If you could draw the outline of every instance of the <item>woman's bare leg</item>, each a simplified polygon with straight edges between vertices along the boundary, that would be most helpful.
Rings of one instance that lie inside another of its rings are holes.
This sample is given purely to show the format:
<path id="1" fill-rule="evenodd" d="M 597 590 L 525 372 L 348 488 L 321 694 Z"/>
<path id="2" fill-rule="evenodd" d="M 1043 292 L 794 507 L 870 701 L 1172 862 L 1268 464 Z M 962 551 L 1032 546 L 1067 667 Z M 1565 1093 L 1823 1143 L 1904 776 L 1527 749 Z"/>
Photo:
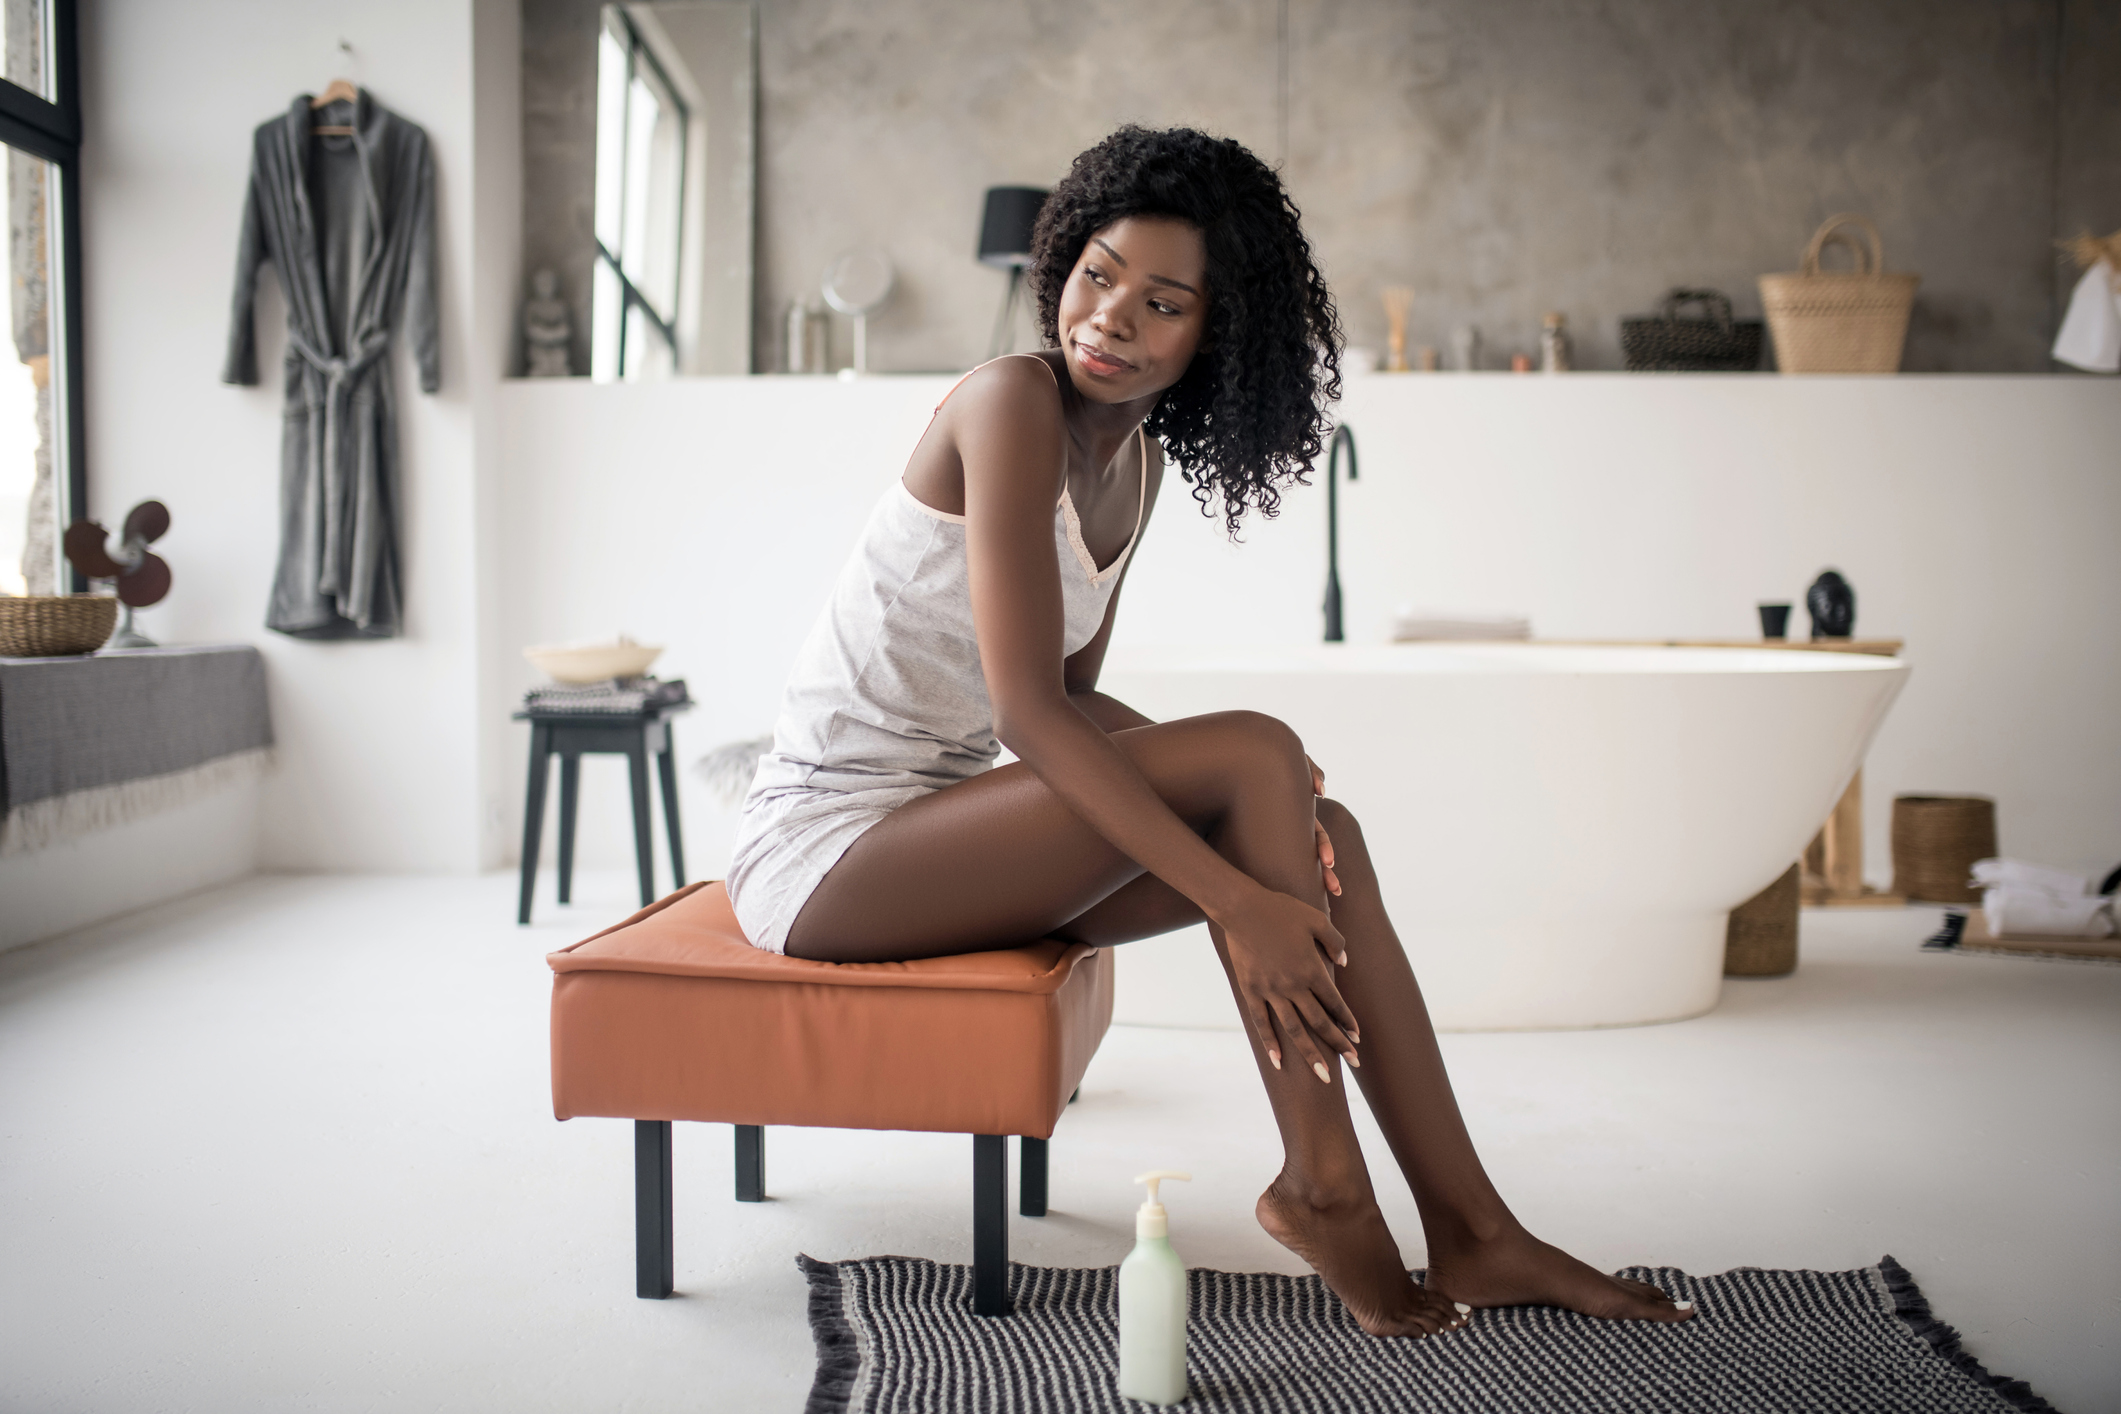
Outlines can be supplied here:
<path id="1" fill-rule="evenodd" d="M 1334 843 L 1341 893 L 1330 910 L 1348 945 L 1349 963 L 1340 976 L 1341 993 L 1364 1026 L 1358 1082 L 1417 1200 L 1428 1246 L 1428 1286 L 1472 1306 L 1551 1304 L 1601 1317 L 1676 1320 L 1688 1314 L 1657 1288 L 1598 1272 L 1528 1233 L 1505 1206 L 1481 1165 L 1457 1106 L 1418 982 L 1383 907 L 1376 874 L 1358 823 L 1345 808 L 1330 800 L 1319 802 L 1318 814 Z"/>
<path id="2" fill-rule="evenodd" d="M 1105 946 L 1201 921 L 1193 905 L 1112 848 L 1020 764 L 975 778 L 900 809 L 862 837 L 813 893 L 789 939 L 790 954 L 839 962 L 964 953 L 1058 934 Z M 1522 1234 L 1481 1169 L 1457 1112 L 1413 978 L 1376 898 L 1376 879 L 1350 820 L 1336 914 L 1351 954 L 1342 990 L 1359 1017 L 1373 1017 L 1359 1073 L 1374 1107 L 1385 1094 L 1394 1118 L 1381 1118 L 1421 1205 L 1435 1268 L 1460 1274 L 1450 1296 L 1486 1304 L 1552 1300 L 1581 1309 L 1611 1306 L 1614 1283 Z M 1347 1108 L 1345 1090 L 1296 1066 L 1274 1068 L 1254 1035 L 1253 1050 L 1285 1144 L 1285 1167 L 1260 1200 L 1258 1216 L 1271 1234 L 1309 1261 L 1373 1334 L 1424 1334 L 1456 1323 L 1447 1299 L 1413 1286 L 1379 1212 Z M 1282 724 L 1256 714 L 1230 713 L 1134 729 L 1113 735 L 1165 802 L 1230 860 L 1269 888 L 1323 902 L 1312 830 L 1313 796 L 1300 745 Z M 1579 1268 L 1603 1288 L 1553 1278 L 1558 1266 Z M 1380 1087 L 1369 1082 L 1385 1069 L 1404 1072 Z"/>

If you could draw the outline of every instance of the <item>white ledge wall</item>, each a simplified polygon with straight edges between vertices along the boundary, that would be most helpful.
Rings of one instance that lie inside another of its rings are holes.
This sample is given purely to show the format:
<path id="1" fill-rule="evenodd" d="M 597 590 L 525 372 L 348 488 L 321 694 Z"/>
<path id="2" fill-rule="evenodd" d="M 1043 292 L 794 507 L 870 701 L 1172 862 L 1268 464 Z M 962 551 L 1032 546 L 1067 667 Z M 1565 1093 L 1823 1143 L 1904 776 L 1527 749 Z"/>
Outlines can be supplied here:
<path id="1" fill-rule="evenodd" d="M 1351 641 L 1382 640 L 1394 604 L 1526 611 L 1542 637 L 1748 636 L 1758 599 L 1797 600 L 1820 568 L 1839 567 L 1855 585 L 1862 634 L 1907 637 L 1914 677 L 1869 758 L 1868 840 L 1872 878 L 1886 882 L 1888 801 L 1899 790 L 1979 791 L 1997 796 L 2006 850 L 2088 870 L 2121 859 L 2121 656 L 2111 649 L 2109 614 L 2120 598 L 2121 386 L 2093 378 L 1978 376 L 1826 379 L 1592 375 L 1351 378 L 1341 412 L 1358 437 L 1363 479 L 1342 491 L 1342 572 Z M 626 631 L 669 647 L 659 671 L 689 678 L 702 705 L 679 725 L 681 759 L 769 727 L 781 679 L 870 506 L 897 472 L 949 378 L 717 379 L 634 386 L 517 382 L 503 386 L 501 653 L 516 685 L 536 676 L 514 656 L 519 644 Z M 1126 586 L 1117 634 L 1127 644 L 1309 642 L 1320 633 L 1325 492 L 1294 489 L 1281 516 L 1231 546 L 1172 476 Z M 586 865 L 630 860 L 623 780 L 614 759 L 585 769 L 581 850 Z M 734 822 L 687 774 L 684 808 L 694 877 L 720 873 Z M 506 755 L 520 763 L 525 738 L 518 727 Z"/>

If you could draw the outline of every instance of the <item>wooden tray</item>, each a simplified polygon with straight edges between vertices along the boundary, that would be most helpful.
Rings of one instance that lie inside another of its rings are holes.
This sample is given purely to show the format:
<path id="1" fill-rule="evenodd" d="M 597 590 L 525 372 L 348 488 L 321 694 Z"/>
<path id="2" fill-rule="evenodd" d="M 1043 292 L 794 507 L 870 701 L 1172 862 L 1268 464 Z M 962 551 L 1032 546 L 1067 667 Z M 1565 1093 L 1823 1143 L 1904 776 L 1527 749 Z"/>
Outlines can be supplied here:
<path id="1" fill-rule="evenodd" d="M 2018 954 L 2045 954 L 2121 960 L 2121 938 L 2096 939 L 2087 937 L 2022 935 L 1997 937 L 1990 934 L 1985 915 L 1979 907 L 1966 910 L 1966 923 L 1959 945 L 1962 949 Z"/>

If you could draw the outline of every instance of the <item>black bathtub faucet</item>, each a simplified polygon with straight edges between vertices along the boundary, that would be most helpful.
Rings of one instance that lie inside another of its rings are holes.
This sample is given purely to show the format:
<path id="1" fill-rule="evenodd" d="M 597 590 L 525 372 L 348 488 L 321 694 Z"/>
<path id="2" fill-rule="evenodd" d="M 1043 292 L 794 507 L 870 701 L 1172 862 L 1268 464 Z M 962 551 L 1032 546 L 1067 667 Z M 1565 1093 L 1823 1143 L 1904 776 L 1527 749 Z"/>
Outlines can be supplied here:
<path id="1" fill-rule="evenodd" d="M 1324 608 L 1325 622 L 1324 641 L 1330 643 L 1343 642 L 1342 597 L 1338 574 L 1338 519 L 1337 514 L 1338 470 L 1344 446 L 1347 458 L 1347 478 L 1351 481 L 1358 479 L 1356 445 L 1351 429 L 1344 423 L 1336 426 L 1330 445 L 1327 483 L 1328 491 L 1328 564 Z"/>

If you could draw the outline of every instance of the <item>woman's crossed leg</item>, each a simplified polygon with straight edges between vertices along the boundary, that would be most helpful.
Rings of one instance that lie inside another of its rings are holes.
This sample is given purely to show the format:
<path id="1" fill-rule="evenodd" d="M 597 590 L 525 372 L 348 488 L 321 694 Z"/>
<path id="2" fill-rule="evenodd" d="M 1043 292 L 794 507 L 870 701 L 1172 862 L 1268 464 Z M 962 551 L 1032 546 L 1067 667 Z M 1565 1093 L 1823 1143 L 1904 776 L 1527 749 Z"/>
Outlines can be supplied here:
<path id="1" fill-rule="evenodd" d="M 1210 931 L 1243 1013 L 1286 1151 L 1283 1169 L 1259 1200 L 1258 1217 L 1269 1233 L 1311 1264 L 1372 1335 L 1422 1335 L 1460 1323 L 1454 1305 L 1556 1304 L 1597 1316 L 1677 1320 L 1689 1314 L 1652 1287 L 1603 1275 L 1526 1233 L 1491 1186 L 1462 1123 L 1416 980 L 1382 906 L 1375 873 L 1354 817 L 1332 800 L 1317 800 L 1300 742 L 1281 722 L 1256 713 L 1230 712 L 1123 730 L 1111 737 L 1175 814 L 1259 884 L 1303 901 L 1327 905 L 1347 945 L 1345 965 L 1330 969 L 1345 1005 L 1249 1006 L 1221 930 Z M 1106 947 L 1205 921 L 1198 907 L 1103 840 L 1020 762 L 981 775 L 900 808 L 864 834 L 812 893 L 789 935 L 790 955 L 838 962 L 896 960 L 977 951 L 1054 936 Z M 1428 1289 L 1415 1286 L 1383 1221 L 1352 1124 L 1337 1062 L 1345 1053 L 1420 1207 L 1429 1254 Z M 1313 818 L 1329 830 L 1342 893 L 1328 900 L 1320 870 Z"/>

